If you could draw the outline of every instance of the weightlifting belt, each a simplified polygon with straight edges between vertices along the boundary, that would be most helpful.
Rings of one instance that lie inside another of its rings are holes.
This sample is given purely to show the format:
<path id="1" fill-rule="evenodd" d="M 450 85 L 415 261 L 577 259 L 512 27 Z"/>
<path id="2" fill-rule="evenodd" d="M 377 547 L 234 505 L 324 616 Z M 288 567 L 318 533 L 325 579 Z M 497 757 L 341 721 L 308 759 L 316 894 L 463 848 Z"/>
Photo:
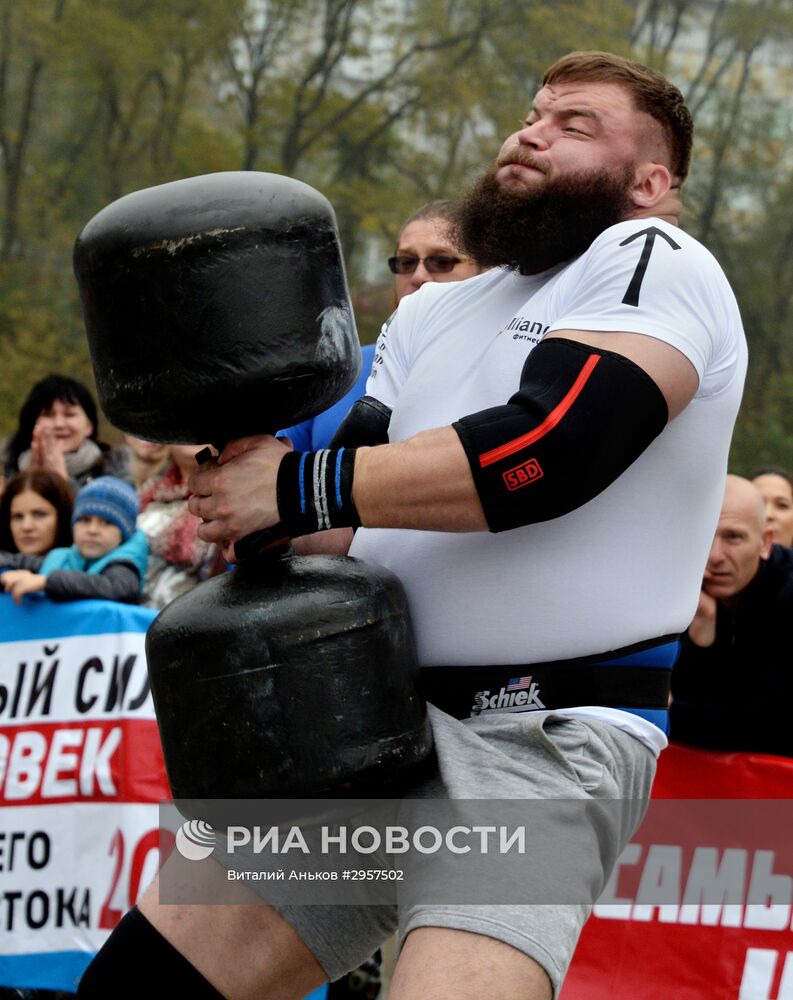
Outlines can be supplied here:
<path id="1" fill-rule="evenodd" d="M 518 665 L 454 666 L 423 667 L 419 675 L 426 700 L 457 719 L 488 715 L 593 706 L 610 707 L 633 713 L 653 723 L 666 732 L 671 671 L 679 653 L 679 635 L 669 635 L 597 655 L 558 661 Z"/>

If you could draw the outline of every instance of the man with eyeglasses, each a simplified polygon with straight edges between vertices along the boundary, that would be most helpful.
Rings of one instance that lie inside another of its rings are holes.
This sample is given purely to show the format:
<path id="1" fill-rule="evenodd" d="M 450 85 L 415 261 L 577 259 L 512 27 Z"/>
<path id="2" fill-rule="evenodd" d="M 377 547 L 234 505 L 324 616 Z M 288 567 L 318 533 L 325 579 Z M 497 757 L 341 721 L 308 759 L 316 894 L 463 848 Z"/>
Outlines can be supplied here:
<path id="1" fill-rule="evenodd" d="M 434 201 L 422 207 L 407 220 L 400 231 L 394 255 L 388 259 L 388 265 L 395 278 L 395 305 L 427 282 L 446 282 L 462 280 L 480 273 L 482 267 L 472 260 L 464 257 L 455 249 L 452 234 L 459 212 L 459 205 L 450 201 Z"/>
<path id="2" fill-rule="evenodd" d="M 429 254 L 423 257 L 411 256 L 407 251 L 404 255 L 388 257 L 389 269 L 396 275 L 412 275 L 424 269 L 422 281 L 431 280 L 435 276 L 451 273 L 458 264 L 469 264 L 470 262 L 454 256 L 447 256 L 439 254 Z"/>
<path id="3" fill-rule="evenodd" d="M 725 277 L 708 251 L 676 226 L 691 151 L 692 120 L 679 91 L 659 73 L 620 57 L 598 52 L 569 54 L 551 66 L 528 114 L 465 201 L 460 228 L 463 252 L 493 269 L 466 282 L 431 285 L 404 300 L 380 341 L 364 404 L 383 422 L 382 445 L 295 455 L 271 436 L 240 440 L 191 479 L 190 511 L 204 519 L 199 535 L 220 542 L 280 523 L 294 537 L 323 525 L 359 525 L 350 554 L 388 566 L 402 579 L 409 597 L 435 741 L 437 772 L 412 791 L 451 799 L 562 800 L 593 808 L 577 825 L 564 823 L 514 866 L 515 879 L 544 874 L 536 859 L 579 837 L 588 838 L 589 879 L 574 882 L 575 898 L 562 901 L 550 885 L 545 906 L 471 899 L 463 906 L 428 898 L 394 907 L 161 908 L 153 888 L 100 955 L 87 997 L 136 972 L 133 954 L 158 951 L 158 966 L 190 997 L 293 998 L 354 966 L 395 928 L 403 941 L 389 1000 L 547 1000 L 556 996 L 589 909 L 639 820 L 666 737 L 669 677 L 681 634 L 696 611 L 701 577 L 719 511 L 730 439 L 742 392 L 747 353 L 738 309 Z M 611 803 L 636 806 L 629 823 Z"/>

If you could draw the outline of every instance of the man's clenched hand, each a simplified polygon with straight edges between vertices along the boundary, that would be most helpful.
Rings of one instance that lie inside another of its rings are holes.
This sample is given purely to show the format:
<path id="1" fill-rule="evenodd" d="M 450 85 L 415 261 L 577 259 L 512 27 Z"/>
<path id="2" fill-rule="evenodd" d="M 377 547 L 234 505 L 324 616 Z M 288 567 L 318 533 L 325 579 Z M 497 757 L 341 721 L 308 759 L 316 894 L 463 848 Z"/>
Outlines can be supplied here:
<path id="1" fill-rule="evenodd" d="M 278 468 L 283 457 L 292 447 L 286 439 L 277 439 L 269 435 L 258 435 L 238 439 L 229 443 L 217 458 L 209 461 L 189 477 L 188 484 L 191 494 L 187 508 L 204 522 L 198 529 L 199 538 L 224 545 L 227 555 L 231 554 L 230 541 L 237 540 L 251 533 L 275 525 L 279 520 L 276 492 Z"/>

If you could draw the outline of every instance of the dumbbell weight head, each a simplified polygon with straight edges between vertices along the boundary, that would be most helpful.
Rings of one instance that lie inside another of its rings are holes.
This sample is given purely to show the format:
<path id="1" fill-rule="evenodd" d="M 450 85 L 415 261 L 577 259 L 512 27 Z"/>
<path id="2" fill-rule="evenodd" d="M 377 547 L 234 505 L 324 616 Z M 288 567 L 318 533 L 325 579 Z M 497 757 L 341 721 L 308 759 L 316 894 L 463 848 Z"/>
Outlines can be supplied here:
<path id="1" fill-rule="evenodd" d="M 273 431 L 320 413 L 343 395 L 354 383 L 360 369 L 360 353 L 333 209 L 323 195 L 300 181 L 274 174 L 251 172 L 225 172 L 180 180 L 128 194 L 104 208 L 84 228 L 75 245 L 74 262 L 100 402 L 109 420 L 120 429 L 147 440 L 174 443 L 222 442 L 245 435 Z"/>
<path id="2" fill-rule="evenodd" d="M 386 788 L 410 775 L 431 751 L 432 743 L 405 594 L 399 580 L 385 569 L 350 557 L 283 557 L 273 562 L 255 560 L 195 588 L 168 605 L 152 624 L 146 639 L 148 668 L 173 798 L 301 798 L 336 790 Z"/>

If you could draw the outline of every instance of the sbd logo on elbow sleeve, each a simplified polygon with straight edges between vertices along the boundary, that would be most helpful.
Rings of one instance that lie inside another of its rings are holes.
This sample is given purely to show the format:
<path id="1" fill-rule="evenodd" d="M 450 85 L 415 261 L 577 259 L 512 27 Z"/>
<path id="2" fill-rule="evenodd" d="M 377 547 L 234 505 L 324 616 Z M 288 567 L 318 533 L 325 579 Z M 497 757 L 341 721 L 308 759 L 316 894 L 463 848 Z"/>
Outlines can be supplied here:
<path id="1" fill-rule="evenodd" d="M 503 473 L 503 479 L 508 490 L 512 491 L 516 490 L 537 480 L 543 476 L 543 472 L 537 460 L 532 458 L 525 462 Z"/>

